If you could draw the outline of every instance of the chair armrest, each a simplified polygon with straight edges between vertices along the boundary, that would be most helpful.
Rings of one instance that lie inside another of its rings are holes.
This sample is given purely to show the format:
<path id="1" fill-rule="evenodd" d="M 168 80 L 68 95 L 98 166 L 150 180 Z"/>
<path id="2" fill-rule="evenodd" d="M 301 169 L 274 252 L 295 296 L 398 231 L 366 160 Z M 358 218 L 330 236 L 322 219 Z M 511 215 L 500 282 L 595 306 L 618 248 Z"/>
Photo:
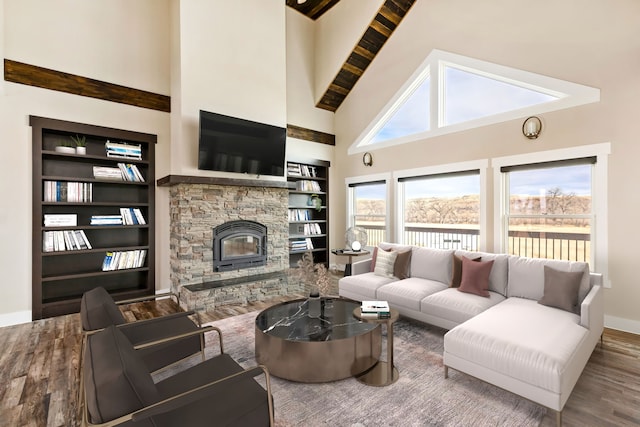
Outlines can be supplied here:
<path id="1" fill-rule="evenodd" d="M 121 300 L 116 302 L 117 305 L 124 305 L 137 302 L 149 301 L 169 297 L 175 297 L 177 303 L 179 304 L 179 296 L 172 292 L 163 293 L 134 298 L 129 299 L 125 300 Z"/>
<path id="2" fill-rule="evenodd" d="M 580 321 L 580 325 L 590 330 L 598 337 L 602 334 L 604 327 L 604 298 L 602 286 L 597 285 L 592 287 L 590 291 L 584 299 L 581 304 Z"/>
<path id="3" fill-rule="evenodd" d="M 116 326 L 125 328 L 130 327 L 134 327 L 145 324 L 158 323 L 167 321 L 171 321 L 176 318 L 187 317 L 192 315 L 196 317 L 196 325 L 201 326 L 199 316 L 197 312 L 190 310 L 191 311 L 178 312 L 160 316 L 147 319 L 142 319 L 129 322 L 122 324 Z"/>
<path id="4" fill-rule="evenodd" d="M 254 377 L 261 374 L 265 375 L 266 390 L 268 402 L 270 425 L 274 426 L 274 414 L 269 371 L 263 364 L 258 366 L 236 373 L 215 381 L 208 383 L 189 391 L 179 394 L 137 411 L 131 414 L 131 420 L 135 422 L 170 411 L 202 399 L 210 395 L 214 392 L 220 391 L 218 386 L 222 383 L 229 384 L 233 383 L 248 377 Z"/>
<path id="5" fill-rule="evenodd" d="M 371 271 L 371 266 L 372 260 L 370 257 L 369 259 L 358 261 L 352 263 L 352 275 L 362 274 Z"/>

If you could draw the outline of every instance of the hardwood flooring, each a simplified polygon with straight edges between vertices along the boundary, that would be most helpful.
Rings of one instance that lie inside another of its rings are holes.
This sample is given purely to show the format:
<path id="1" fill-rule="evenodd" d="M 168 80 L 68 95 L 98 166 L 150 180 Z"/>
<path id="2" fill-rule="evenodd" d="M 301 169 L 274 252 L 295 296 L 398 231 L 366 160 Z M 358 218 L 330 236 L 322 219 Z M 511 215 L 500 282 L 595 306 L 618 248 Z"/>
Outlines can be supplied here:
<path id="1" fill-rule="evenodd" d="M 80 346 L 80 321 L 78 313 L 37 321 L 26 324 L 0 328 L 0 427 L 41 426 L 74 426 L 79 425 L 76 413 L 76 397 L 78 385 L 78 366 Z M 597 346 L 565 407 L 563 418 L 563 426 L 640 426 L 640 336 L 606 329 L 602 345 Z M 177 306 L 170 300 L 155 301 L 122 307 L 125 317 L 129 320 L 153 317 L 175 311 Z M 207 322 L 264 308 L 289 298 L 278 299 L 244 306 L 228 306 L 202 315 L 202 321 Z M 544 427 L 555 425 L 555 414 L 550 410 L 540 425 Z"/>

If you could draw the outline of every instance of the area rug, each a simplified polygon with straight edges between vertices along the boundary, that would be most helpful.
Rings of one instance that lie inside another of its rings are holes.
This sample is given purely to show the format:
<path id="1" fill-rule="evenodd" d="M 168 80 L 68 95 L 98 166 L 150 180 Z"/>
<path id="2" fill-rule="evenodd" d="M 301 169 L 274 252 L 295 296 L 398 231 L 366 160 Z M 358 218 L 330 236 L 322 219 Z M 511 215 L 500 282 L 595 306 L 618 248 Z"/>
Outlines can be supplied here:
<path id="1" fill-rule="evenodd" d="M 406 319 L 401 319 L 394 325 L 394 362 L 400 373 L 398 381 L 387 387 L 374 387 L 365 385 L 352 378 L 328 383 L 314 384 L 297 383 L 272 377 L 272 390 L 274 398 L 276 427 L 302 426 L 346 426 L 350 427 L 395 426 L 538 426 L 545 414 L 545 408 L 513 394 L 454 370 L 449 370 L 449 379 L 444 378 L 442 359 L 444 330 L 439 328 Z M 229 354 L 244 367 L 255 366 L 254 349 L 254 323 L 257 311 L 209 323 L 223 330 L 225 352 Z M 207 354 L 218 354 L 217 333 L 207 333 Z M 386 338 L 383 333 L 383 359 L 385 352 Z"/>

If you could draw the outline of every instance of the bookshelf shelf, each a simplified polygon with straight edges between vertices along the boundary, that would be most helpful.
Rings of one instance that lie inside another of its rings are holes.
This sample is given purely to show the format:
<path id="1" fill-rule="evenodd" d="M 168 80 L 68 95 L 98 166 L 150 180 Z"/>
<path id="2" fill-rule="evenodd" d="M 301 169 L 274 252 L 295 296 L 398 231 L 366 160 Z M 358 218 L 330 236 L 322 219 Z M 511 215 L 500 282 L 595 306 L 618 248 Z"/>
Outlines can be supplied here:
<path id="1" fill-rule="evenodd" d="M 33 152 L 33 169 L 32 266 L 33 270 L 32 315 L 35 320 L 79 311 L 81 295 L 96 286 L 104 286 L 117 300 L 153 294 L 155 287 L 155 144 L 158 137 L 154 135 L 53 119 L 31 116 Z M 77 135 L 86 137 L 86 154 L 55 152 L 55 148 Z M 109 252 L 126 254 L 126 268 L 103 271 L 103 262 Z M 93 217 L 107 218 L 126 215 L 128 224 L 91 225 Z M 135 159 L 108 156 L 115 146 L 122 147 Z M 122 169 L 123 179 L 105 179 L 95 171 L 117 172 Z M 74 217 L 72 222 L 64 221 L 65 217 Z M 55 240 L 54 249 L 50 240 Z"/>
<path id="2" fill-rule="evenodd" d="M 289 184 L 289 265 L 295 268 L 305 252 L 312 252 L 315 263 L 324 263 L 328 268 L 329 256 L 329 240 L 328 236 L 329 224 L 329 172 L 330 162 L 318 160 L 290 160 L 287 165 L 287 180 Z M 319 199 L 320 207 L 315 204 L 313 198 Z"/>

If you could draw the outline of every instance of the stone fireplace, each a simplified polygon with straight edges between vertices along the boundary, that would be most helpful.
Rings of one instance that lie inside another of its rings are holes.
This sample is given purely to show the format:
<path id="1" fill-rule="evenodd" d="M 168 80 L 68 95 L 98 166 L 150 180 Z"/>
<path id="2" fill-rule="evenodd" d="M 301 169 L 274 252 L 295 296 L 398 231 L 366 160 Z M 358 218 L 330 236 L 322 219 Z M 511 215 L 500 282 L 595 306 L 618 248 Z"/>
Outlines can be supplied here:
<path id="1" fill-rule="evenodd" d="M 287 279 L 288 261 L 288 192 L 286 183 L 266 181 L 176 176 L 172 175 L 159 180 L 158 185 L 170 185 L 170 246 L 171 290 L 180 295 L 181 305 L 186 309 L 210 309 L 223 304 L 243 304 L 301 291 L 294 285 L 290 286 Z"/>

